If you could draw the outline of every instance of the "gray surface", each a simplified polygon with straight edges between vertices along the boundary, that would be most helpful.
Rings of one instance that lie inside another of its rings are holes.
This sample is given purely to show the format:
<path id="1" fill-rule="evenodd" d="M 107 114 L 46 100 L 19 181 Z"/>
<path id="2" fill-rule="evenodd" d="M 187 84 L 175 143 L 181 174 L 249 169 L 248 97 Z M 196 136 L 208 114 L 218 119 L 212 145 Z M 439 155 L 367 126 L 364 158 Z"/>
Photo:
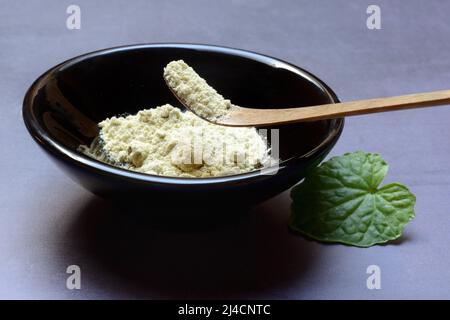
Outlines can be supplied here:
<path id="1" fill-rule="evenodd" d="M 448 88 L 450 83 L 450 40 L 450 1 L 364 1 L 293 1 L 246 0 L 222 1 L 10 1 L 0 0 L 0 147 L 0 298 L 193 298 L 197 297 L 326 299 L 331 298 L 450 298 L 450 254 L 448 248 L 450 236 L 450 107 L 349 118 L 342 137 L 332 154 L 338 154 L 359 149 L 381 153 L 392 167 L 387 180 L 403 182 L 417 195 L 416 218 L 408 227 L 402 240 L 393 245 L 362 249 L 311 242 L 287 232 L 286 221 L 289 214 L 289 199 L 286 193 L 256 208 L 248 218 L 236 224 L 201 232 L 180 232 L 149 229 L 110 213 L 115 210 L 75 184 L 53 165 L 27 134 L 21 120 L 21 102 L 26 89 L 36 77 L 53 65 L 78 54 L 116 45 L 151 42 L 192 42 L 224 45 L 257 51 L 281 58 L 310 70 L 328 83 L 343 100 L 401 94 Z M 74 2 L 82 8 L 82 30 L 70 31 L 65 28 L 66 7 Z M 366 7 L 374 2 L 382 7 L 382 30 L 371 31 L 366 28 Z M 72 264 L 80 265 L 82 272 L 82 291 L 65 289 L 66 267 Z M 382 272 L 382 289 L 370 291 L 366 287 L 366 267 L 371 264 L 380 265 Z"/>

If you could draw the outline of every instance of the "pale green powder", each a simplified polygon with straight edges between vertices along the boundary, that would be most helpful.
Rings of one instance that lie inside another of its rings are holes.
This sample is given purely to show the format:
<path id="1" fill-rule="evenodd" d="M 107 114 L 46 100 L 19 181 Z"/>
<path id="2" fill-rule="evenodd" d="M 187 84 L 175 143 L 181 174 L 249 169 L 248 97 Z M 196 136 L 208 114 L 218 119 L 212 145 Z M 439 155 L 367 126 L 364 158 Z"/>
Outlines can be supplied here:
<path id="1" fill-rule="evenodd" d="M 123 117 L 112 117 L 99 123 L 102 152 L 98 152 L 99 148 L 97 144 L 93 144 L 90 148 L 82 148 L 83 152 L 100 160 L 115 164 L 130 170 L 156 175 L 180 177 L 214 177 L 248 172 L 264 166 L 269 160 L 267 144 L 254 128 L 244 128 L 226 127 L 212 124 L 196 116 L 190 112 L 182 112 L 177 108 L 167 104 L 153 109 L 143 110 L 134 115 Z"/>
<path id="2" fill-rule="evenodd" d="M 189 66 L 182 60 L 170 62 L 164 69 L 164 77 L 169 87 L 173 90 L 183 103 L 187 105 L 193 112 L 202 117 L 211 121 L 227 115 L 232 106 L 230 100 L 227 100 L 214 89 Z"/>

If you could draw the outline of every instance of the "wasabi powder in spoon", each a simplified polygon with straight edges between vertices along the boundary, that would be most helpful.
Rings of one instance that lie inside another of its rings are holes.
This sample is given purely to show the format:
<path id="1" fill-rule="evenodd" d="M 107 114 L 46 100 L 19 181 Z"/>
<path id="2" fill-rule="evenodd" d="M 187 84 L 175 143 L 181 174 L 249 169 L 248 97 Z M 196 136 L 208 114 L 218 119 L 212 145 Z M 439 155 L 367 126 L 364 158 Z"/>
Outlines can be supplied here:
<path id="1" fill-rule="evenodd" d="M 184 104 L 188 106 L 193 112 L 201 117 L 214 122 L 215 119 L 226 116 L 232 106 L 230 100 L 226 99 L 213 88 L 188 65 L 182 60 L 170 62 L 164 69 L 164 79 L 169 87 L 181 101 Z"/>

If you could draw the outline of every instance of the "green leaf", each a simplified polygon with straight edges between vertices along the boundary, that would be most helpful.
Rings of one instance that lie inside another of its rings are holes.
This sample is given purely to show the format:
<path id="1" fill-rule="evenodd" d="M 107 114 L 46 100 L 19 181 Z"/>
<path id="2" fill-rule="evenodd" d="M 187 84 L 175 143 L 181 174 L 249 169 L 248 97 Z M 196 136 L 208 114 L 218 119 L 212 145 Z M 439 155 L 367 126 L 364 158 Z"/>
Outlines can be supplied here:
<path id="1" fill-rule="evenodd" d="M 312 170 L 302 183 L 293 188 L 291 194 L 292 200 L 292 213 L 290 219 L 290 228 L 317 240 L 328 242 L 338 242 L 354 246 L 367 247 L 389 241 L 400 237 L 406 224 L 414 218 L 415 196 L 402 184 L 394 183 L 378 188 L 388 171 L 388 164 L 377 154 L 358 152 L 344 154 L 339 157 L 334 157 Z"/>

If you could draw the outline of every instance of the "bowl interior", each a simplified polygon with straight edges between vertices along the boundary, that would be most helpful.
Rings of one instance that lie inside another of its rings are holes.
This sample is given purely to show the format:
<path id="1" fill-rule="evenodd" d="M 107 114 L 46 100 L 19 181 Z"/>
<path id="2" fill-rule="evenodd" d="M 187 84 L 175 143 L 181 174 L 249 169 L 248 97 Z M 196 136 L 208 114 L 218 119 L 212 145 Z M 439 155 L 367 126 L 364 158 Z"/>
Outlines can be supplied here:
<path id="1" fill-rule="evenodd" d="M 248 52 L 226 48 L 195 45 L 143 45 L 111 49 L 84 55 L 61 64 L 36 81 L 28 95 L 31 117 L 39 129 L 57 143 L 75 152 L 79 144 L 89 144 L 98 134 L 97 123 L 113 115 L 133 114 L 142 109 L 151 108 L 168 103 L 181 108 L 180 104 L 167 88 L 162 76 L 164 66 L 172 60 L 183 59 L 190 65 L 216 89 L 235 104 L 246 107 L 261 108 L 287 108 L 334 102 L 338 100 L 333 93 L 319 80 L 304 71 L 276 59 Z M 280 140 L 279 149 L 281 160 L 296 159 L 311 152 L 326 141 L 337 127 L 337 120 L 326 120 L 279 127 Z"/>

